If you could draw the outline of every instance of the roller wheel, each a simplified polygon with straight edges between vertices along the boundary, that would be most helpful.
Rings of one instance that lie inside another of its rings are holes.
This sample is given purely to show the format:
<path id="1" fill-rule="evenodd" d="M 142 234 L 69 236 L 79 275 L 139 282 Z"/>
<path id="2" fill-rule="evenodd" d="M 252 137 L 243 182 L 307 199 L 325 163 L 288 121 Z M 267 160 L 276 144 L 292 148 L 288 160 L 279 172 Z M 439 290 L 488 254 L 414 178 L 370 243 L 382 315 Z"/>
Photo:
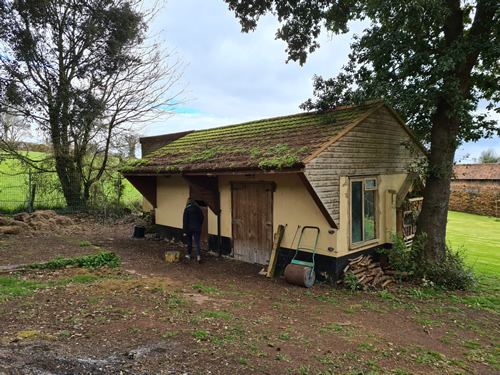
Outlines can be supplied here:
<path id="1" fill-rule="evenodd" d="M 314 284 L 315 280 L 315 273 L 311 267 L 309 267 L 293 264 L 289 264 L 285 269 L 285 279 L 288 283 L 306 287 L 306 288 L 310 288 Z"/>

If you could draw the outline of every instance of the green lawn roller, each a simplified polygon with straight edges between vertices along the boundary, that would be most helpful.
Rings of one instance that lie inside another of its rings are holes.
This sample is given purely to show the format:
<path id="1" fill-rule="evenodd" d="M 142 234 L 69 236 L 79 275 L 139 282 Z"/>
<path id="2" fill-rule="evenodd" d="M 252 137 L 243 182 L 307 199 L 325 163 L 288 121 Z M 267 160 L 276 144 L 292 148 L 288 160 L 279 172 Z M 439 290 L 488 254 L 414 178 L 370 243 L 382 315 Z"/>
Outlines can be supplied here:
<path id="1" fill-rule="evenodd" d="M 295 254 L 290 264 L 285 269 L 285 279 L 288 283 L 306 287 L 307 288 L 311 287 L 315 281 L 315 273 L 314 269 L 315 265 L 315 253 L 320 231 L 319 227 L 306 226 L 302 228 L 301 233 Z M 301 247 L 302 236 L 306 230 L 313 230 L 317 231 L 314 248 Z M 297 260 L 298 251 L 303 251 L 312 252 L 312 261 L 308 262 L 308 261 Z"/>

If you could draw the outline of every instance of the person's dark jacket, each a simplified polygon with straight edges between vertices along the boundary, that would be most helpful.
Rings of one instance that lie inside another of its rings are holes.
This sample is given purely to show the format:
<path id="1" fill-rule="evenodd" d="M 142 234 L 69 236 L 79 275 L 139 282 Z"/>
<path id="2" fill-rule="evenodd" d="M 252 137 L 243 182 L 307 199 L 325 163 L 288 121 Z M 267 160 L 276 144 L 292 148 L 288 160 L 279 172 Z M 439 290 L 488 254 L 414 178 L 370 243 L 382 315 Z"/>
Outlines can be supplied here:
<path id="1" fill-rule="evenodd" d="M 201 232 L 204 219 L 203 213 L 199 207 L 195 205 L 189 205 L 184 209 L 183 220 L 183 232 L 188 233 Z"/>

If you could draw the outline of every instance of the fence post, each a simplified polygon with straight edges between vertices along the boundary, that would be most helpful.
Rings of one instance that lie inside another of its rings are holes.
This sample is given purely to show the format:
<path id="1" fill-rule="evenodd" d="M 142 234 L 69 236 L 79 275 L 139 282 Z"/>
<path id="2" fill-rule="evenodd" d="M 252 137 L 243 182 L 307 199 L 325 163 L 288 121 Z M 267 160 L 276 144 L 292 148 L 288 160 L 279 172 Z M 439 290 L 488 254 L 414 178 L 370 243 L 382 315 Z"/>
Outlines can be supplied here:
<path id="1" fill-rule="evenodd" d="M 122 195 L 121 188 L 121 176 L 119 173 L 118 178 L 118 212 L 121 212 L 121 193 Z"/>
<path id="2" fill-rule="evenodd" d="M 28 208 L 28 213 L 31 214 L 32 212 L 32 177 L 32 173 L 30 169 L 29 172 L 29 183 Z"/>
<path id="3" fill-rule="evenodd" d="M 104 218 L 106 218 L 106 197 L 104 187 L 104 181 L 101 179 L 102 192 L 103 196 L 103 204 L 104 214 Z"/>

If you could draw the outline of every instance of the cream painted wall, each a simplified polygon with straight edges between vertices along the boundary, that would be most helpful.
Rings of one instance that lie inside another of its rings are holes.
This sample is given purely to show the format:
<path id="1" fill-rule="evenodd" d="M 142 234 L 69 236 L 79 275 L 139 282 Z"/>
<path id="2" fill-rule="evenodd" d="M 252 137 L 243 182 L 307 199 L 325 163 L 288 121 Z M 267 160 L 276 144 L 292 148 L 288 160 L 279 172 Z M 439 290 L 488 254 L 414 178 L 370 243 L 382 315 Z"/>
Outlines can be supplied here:
<path id="1" fill-rule="evenodd" d="M 382 175 L 380 181 L 378 194 L 380 203 L 379 206 L 381 212 L 379 228 L 379 233 L 380 243 L 386 243 L 390 242 L 390 233 L 396 231 L 396 216 L 395 193 L 397 193 L 403 184 L 408 174 L 394 174 L 392 175 Z"/>
<path id="2" fill-rule="evenodd" d="M 153 206 L 147 199 L 143 197 L 143 204 L 142 209 L 144 212 L 148 212 L 152 210 L 153 210 Z"/>
<path id="3" fill-rule="evenodd" d="M 349 187 L 349 181 L 348 177 L 344 176 L 340 178 L 340 219 L 338 237 L 339 256 L 345 255 L 351 252 L 357 251 L 390 242 L 390 233 L 396 231 L 396 219 L 395 194 L 403 184 L 406 178 L 407 174 L 395 174 L 391 175 L 384 175 L 378 176 L 378 190 L 377 201 L 378 223 L 377 240 L 370 242 L 363 246 L 350 246 L 350 210 Z"/>
<path id="4" fill-rule="evenodd" d="M 208 233 L 210 234 L 217 235 L 217 217 L 209 207 L 207 211 L 208 213 L 207 219 L 208 223 Z"/>
<path id="5" fill-rule="evenodd" d="M 231 196 L 231 182 L 260 182 L 264 181 L 275 182 L 276 188 L 273 197 L 274 204 L 273 211 L 273 234 L 277 231 L 278 224 L 286 226 L 282 247 L 296 249 L 303 226 L 316 226 L 320 228 L 320 234 L 317 246 L 317 253 L 338 257 L 367 248 L 386 243 L 390 241 L 389 232 L 394 231 L 396 222 L 395 213 L 394 195 L 405 181 L 406 174 L 383 175 L 378 177 L 377 211 L 379 215 L 377 240 L 366 245 L 350 249 L 350 231 L 349 180 L 345 176 L 340 178 L 340 216 L 339 229 L 330 234 L 331 228 L 297 175 L 291 174 L 258 174 L 252 177 L 238 176 L 219 176 L 219 187 L 221 202 L 221 236 L 232 237 Z M 156 220 L 158 224 L 179 228 L 182 228 L 182 215 L 189 192 L 189 185 L 179 175 L 168 178 L 158 178 L 158 208 L 156 214 Z M 212 211 L 208 209 L 208 230 L 210 234 L 217 235 L 217 217 Z M 306 231 L 302 241 L 301 246 L 313 248 L 316 237 L 316 231 Z M 327 249 L 334 248 L 333 252 Z"/>
<path id="6" fill-rule="evenodd" d="M 174 227 L 178 228 L 182 228 L 183 223 L 182 222 L 183 213 L 189 193 L 189 187 L 186 181 L 181 176 L 173 176 L 168 178 L 157 178 L 157 197 L 158 207 L 156 211 L 156 223 L 162 225 Z"/>
<path id="7" fill-rule="evenodd" d="M 173 176 L 168 178 L 157 178 L 157 195 L 158 207 L 156 211 L 156 223 L 162 225 L 178 228 L 182 228 L 183 224 L 182 220 L 187 198 L 189 197 L 189 185 L 181 176 Z M 217 216 L 208 208 L 208 233 L 217 235 Z"/>
<path id="8" fill-rule="evenodd" d="M 249 182 L 270 181 L 276 183 L 276 189 L 273 196 L 273 234 L 277 231 L 278 225 L 286 225 L 281 247 L 296 249 L 298 243 L 301 229 L 305 226 L 316 226 L 320 228 L 320 234 L 317 246 L 317 254 L 336 255 L 336 247 L 337 235 L 328 233 L 331 228 L 306 189 L 296 174 L 264 174 L 251 177 L 239 176 L 225 176 L 219 178 L 219 186 L 221 197 L 221 208 L 222 212 L 221 219 L 222 235 L 231 237 L 231 182 L 244 181 Z M 306 230 L 301 243 L 301 247 L 314 248 L 316 237 L 316 230 Z M 334 252 L 328 251 L 329 247 L 333 248 Z M 298 224 L 302 227 L 297 231 Z"/>

